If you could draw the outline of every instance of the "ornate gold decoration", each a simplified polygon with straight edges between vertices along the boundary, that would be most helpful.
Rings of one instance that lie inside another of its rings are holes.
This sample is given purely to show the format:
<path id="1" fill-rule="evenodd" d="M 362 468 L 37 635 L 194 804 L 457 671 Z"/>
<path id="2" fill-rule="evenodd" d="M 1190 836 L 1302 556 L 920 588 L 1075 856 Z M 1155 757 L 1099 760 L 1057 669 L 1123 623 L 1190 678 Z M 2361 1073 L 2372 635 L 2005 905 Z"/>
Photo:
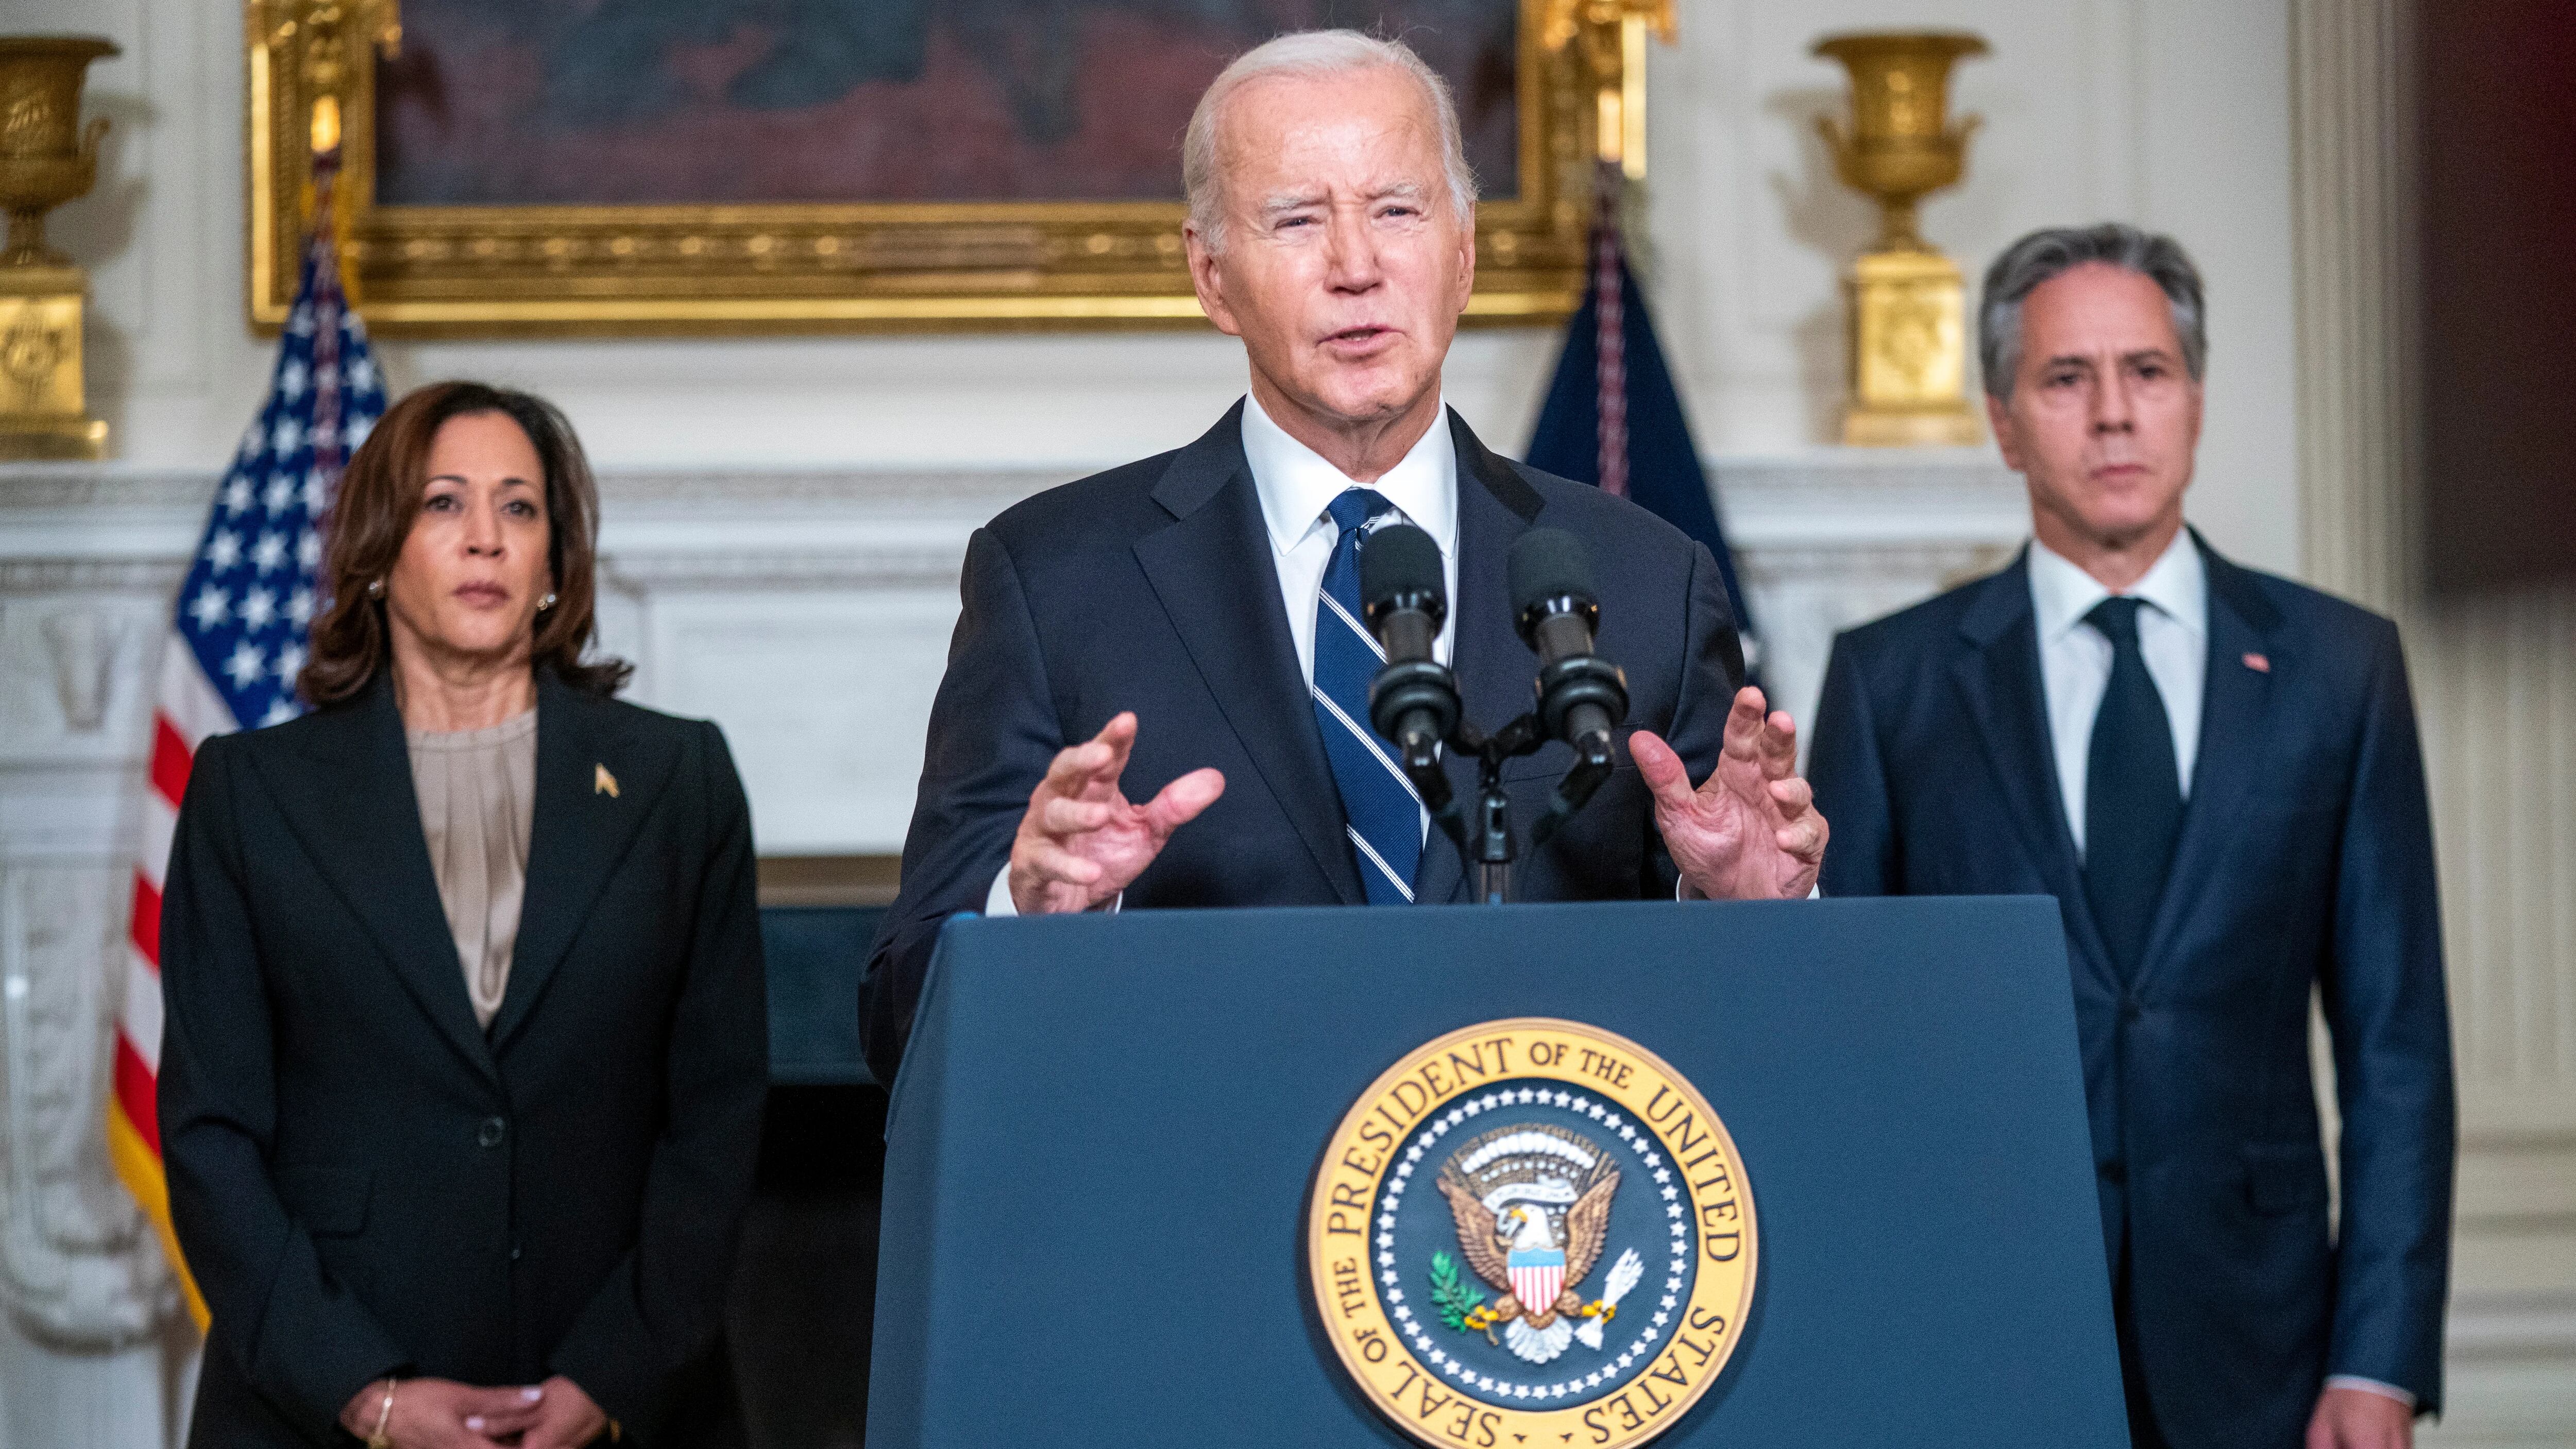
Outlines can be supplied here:
<path id="1" fill-rule="evenodd" d="M 1639 1043 L 1581 1021 L 1531 1017 L 1488 1021 L 1447 1033 L 1408 1052 L 1357 1098 L 1325 1146 L 1306 1207 L 1306 1265 L 1316 1313 L 1345 1370 L 1379 1412 L 1421 1442 L 1435 1446 L 1581 1443 L 1591 1449 L 1635 1449 L 1681 1422 L 1741 1343 L 1757 1277 L 1759 1237 L 1746 1163 L 1724 1125 L 1692 1082 Z M 1656 1205 L 1621 1222 L 1615 1206 L 1622 1197 Z"/>
<path id="2" fill-rule="evenodd" d="M 97 149 L 109 123 L 103 116 L 79 127 L 79 95 L 90 62 L 120 53 L 113 43 L 97 37 L 0 37 L 0 204 L 9 215 L 7 248 L 0 255 L 0 459 L 94 459 L 104 456 L 108 425 L 86 416 L 82 364 L 83 311 L 87 292 L 86 273 L 44 239 L 44 213 L 88 192 L 95 182 Z"/>
<path id="3" fill-rule="evenodd" d="M 1604 165 L 1617 165 L 1630 180 L 1641 180 L 1645 174 L 1644 42 L 1649 31 L 1666 46 L 1677 42 L 1678 32 L 1675 0 L 1547 0 L 1541 27 L 1542 44 L 1552 52 L 1573 51 L 1594 94 L 1596 157 Z"/>
<path id="4" fill-rule="evenodd" d="M 283 270 L 283 289 L 274 299 L 275 318 L 264 317 L 255 292 L 253 317 L 272 326 L 282 322 L 293 297 L 300 254 L 297 242 L 315 214 L 314 158 L 337 151 L 341 167 L 332 227 L 343 261 L 344 293 L 355 303 L 362 300 L 362 277 L 346 262 L 353 235 L 354 199 L 373 192 L 373 54 L 396 55 L 401 35 L 399 0 L 245 0 L 253 121 L 250 150 L 252 202 L 249 213 L 253 259 L 265 252 Z M 262 147 L 263 129 L 284 131 Z M 256 119 L 265 108 L 273 125 L 264 129 Z"/>
<path id="5" fill-rule="evenodd" d="M 316 114 L 336 98 L 342 170 L 335 192 L 347 284 L 371 330 L 398 335 L 557 335 L 1172 328 L 1205 326 L 1188 280 L 1178 202 L 875 203 L 696 206 L 382 206 L 374 203 L 375 73 L 365 48 L 390 46 L 400 35 L 394 0 L 247 0 L 249 315 L 265 331 L 283 323 L 292 302 Z M 1621 158 L 1642 172 L 1642 24 L 1671 9 L 1663 0 L 1520 0 L 1518 195 L 1478 207 L 1479 267 L 1469 322 L 1524 325 L 1560 321 L 1576 308 L 1584 284 L 1595 159 L 1602 151 L 1600 86 L 1615 90 Z M 1605 4 L 1623 11 L 1621 64 L 1607 71 L 1586 47 L 1544 43 L 1551 12 Z"/>
<path id="6" fill-rule="evenodd" d="M 1879 201 L 1884 215 L 1880 240 L 1857 260 L 1845 279 L 1850 311 L 1851 397 L 1843 419 L 1843 442 L 1879 446 L 1977 443 L 1982 427 L 1965 397 L 1965 290 L 1960 269 L 1920 237 L 1916 216 L 1921 197 L 1954 184 L 1964 175 L 1966 146 L 1980 119 L 1972 115 L 1951 123 L 1947 116 L 1947 76 L 1958 58 L 1987 53 L 1986 43 L 1974 35 L 1955 33 L 1879 33 L 1836 36 L 1817 42 L 1813 53 L 1840 61 L 1852 76 L 1852 125 L 1848 133 L 1829 115 L 1817 119 L 1843 182 Z"/>

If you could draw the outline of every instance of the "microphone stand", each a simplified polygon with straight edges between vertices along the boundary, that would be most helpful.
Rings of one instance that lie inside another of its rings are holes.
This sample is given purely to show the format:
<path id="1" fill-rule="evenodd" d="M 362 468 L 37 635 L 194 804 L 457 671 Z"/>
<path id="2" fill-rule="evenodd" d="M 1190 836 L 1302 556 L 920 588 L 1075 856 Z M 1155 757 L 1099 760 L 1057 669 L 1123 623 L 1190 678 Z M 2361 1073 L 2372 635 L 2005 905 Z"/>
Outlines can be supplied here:
<path id="1" fill-rule="evenodd" d="M 1501 782 L 1504 761 L 1538 752 L 1548 741 L 1536 712 L 1525 712 L 1488 737 L 1462 719 L 1444 742 L 1452 752 L 1477 760 L 1479 785 L 1471 825 L 1462 802 L 1455 797 L 1436 750 L 1407 751 L 1404 769 L 1432 813 L 1432 821 L 1452 840 L 1473 877 L 1474 900 L 1488 905 L 1508 902 L 1516 848 L 1509 820 L 1510 802 Z M 1606 735 L 1582 750 L 1530 834 L 1530 847 L 1537 850 L 1596 790 L 1615 766 Z"/>

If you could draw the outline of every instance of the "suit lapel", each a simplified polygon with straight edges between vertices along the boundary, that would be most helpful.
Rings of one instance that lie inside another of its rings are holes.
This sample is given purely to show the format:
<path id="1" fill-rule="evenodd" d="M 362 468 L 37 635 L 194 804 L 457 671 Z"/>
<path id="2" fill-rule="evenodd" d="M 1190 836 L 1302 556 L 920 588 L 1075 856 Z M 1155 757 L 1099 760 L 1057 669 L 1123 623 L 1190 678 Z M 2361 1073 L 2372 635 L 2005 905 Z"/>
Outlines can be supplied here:
<path id="1" fill-rule="evenodd" d="M 1457 458 L 1458 587 L 1451 611 L 1456 620 L 1451 664 L 1459 683 L 1465 719 L 1484 731 L 1498 728 L 1532 706 L 1536 661 L 1516 635 L 1509 616 L 1506 561 L 1510 547 L 1540 513 L 1544 499 L 1504 460 L 1489 451 L 1453 410 L 1448 416 Z M 1470 891 L 1465 864 L 1454 842 L 1435 827 L 1427 839 L 1417 878 L 1417 898 L 1421 903 L 1466 902 Z M 1454 796 L 1471 803 L 1477 788 L 1475 761 L 1451 753 L 1443 760 Z"/>
<path id="2" fill-rule="evenodd" d="M 1175 521 L 1137 542 L 1133 552 L 1216 703 L 1337 897 L 1345 904 L 1363 904 L 1365 894 L 1345 832 L 1340 802 L 1282 608 L 1276 569 L 1241 440 L 1241 405 L 1175 459 L 1152 495 Z"/>
<path id="3" fill-rule="evenodd" d="M 2002 802 L 2052 894 L 2057 895 L 2071 937 L 2077 942 L 2088 969 L 2106 990 L 2118 990 L 2108 954 L 2092 917 L 2055 770 L 2025 553 L 2014 565 L 1988 579 L 1958 627 L 1971 649 L 1953 663 L 1952 678 L 1977 726 Z"/>
<path id="4" fill-rule="evenodd" d="M 382 673 L 359 700 L 312 719 L 299 750 L 310 768 L 265 768 L 261 774 L 319 874 L 360 922 L 401 984 L 434 1026 L 469 1063 L 487 1075 L 497 1074 L 492 1053 L 474 1018 L 460 962 L 429 859 L 402 723 L 389 678 Z"/>
<path id="5" fill-rule="evenodd" d="M 669 743 L 620 728 L 619 711 L 560 682 L 551 670 L 540 668 L 534 806 L 521 918 L 504 999 L 489 1032 L 496 1055 L 520 1028 L 569 950 L 598 895 L 668 785 L 678 755 Z"/>
<path id="6" fill-rule="evenodd" d="M 2273 695 L 2272 672 L 2291 666 L 2290 647 L 2275 636 L 2282 619 L 2246 571 L 2219 557 L 2194 530 L 2205 566 L 2209 602 L 2207 662 L 2198 748 L 2188 798 L 2172 862 L 2136 975 L 2140 983 L 2161 968 L 2196 901 L 2212 888 L 2247 805 L 2257 792 L 2260 760 L 2270 736 L 2268 717 Z M 2272 669 L 2261 671 L 2245 663 L 2248 654 L 2261 655 Z"/>

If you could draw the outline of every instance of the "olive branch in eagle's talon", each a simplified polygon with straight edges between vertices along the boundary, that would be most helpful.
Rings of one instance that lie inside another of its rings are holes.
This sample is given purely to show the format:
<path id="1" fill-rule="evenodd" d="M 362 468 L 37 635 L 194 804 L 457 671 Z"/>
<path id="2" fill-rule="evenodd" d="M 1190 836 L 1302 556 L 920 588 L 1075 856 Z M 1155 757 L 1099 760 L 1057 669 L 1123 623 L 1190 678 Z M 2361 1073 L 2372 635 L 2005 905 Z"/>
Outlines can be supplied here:
<path id="1" fill-rule="evenodd" d="M 1483 1294 L 1472 1289 L 1463 1282 L 1457 1263 L 1446 1251 L 1436 1251 L 1432 1254 L 1430 1273 L 1433 1303 L 1443 1324 L 1455 1330 L 1481 1332 L 1493 1343 L 1492 1325 L 1502 1321 L 1502 1316 L 1485 1306 Z"/>

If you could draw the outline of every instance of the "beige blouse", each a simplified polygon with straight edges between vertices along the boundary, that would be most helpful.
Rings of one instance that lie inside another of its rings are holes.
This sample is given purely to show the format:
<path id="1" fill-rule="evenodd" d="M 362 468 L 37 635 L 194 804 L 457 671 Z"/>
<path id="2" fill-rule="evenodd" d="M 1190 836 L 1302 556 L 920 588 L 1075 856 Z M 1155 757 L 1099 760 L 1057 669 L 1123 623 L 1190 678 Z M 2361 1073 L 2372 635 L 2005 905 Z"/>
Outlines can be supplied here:
<path id="1" fill-rule="evenodd" d="M 532 816 L 537 716 L 533 709 L 495 727 L 457 732 L 407 731 L 411 769 L 433 870 L 478 1024 L 487 1031 L 504 998 L 521 915 Z"/>

